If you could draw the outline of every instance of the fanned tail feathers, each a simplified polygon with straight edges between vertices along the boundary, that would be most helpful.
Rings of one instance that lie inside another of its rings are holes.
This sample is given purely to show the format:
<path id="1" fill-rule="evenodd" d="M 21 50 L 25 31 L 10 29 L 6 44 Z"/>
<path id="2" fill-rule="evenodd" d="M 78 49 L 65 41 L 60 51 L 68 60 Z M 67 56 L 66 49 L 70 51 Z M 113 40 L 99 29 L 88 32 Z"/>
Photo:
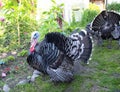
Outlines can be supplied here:
<path id="1" fill-rule="evenodd" d="M 58 48 L 60 50 L 66 55 L 72 59 L 72 60 L 76 61 L 81 60 L 85 62 L 86 63 L 88 63 L 88 61 L 91 55 L 92 51 L 92 41 L 90 37 L 87 32 L 88 31 L 82 30 L 78 33 L 79 32 L 76 32 L 72 34 L 68 37 L 67 37 L 64 35 L 60 33 L 56 32 L 48 33 L 45 37 L 47 41 L 47 42 L 54 43 Z"/>

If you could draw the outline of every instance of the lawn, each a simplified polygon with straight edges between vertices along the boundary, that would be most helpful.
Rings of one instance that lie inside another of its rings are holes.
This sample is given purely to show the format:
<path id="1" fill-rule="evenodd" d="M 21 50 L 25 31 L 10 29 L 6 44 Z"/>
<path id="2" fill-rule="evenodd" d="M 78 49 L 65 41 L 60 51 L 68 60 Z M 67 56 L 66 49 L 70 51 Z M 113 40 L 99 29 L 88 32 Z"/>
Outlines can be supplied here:
<path id="1" fill-rule="evenodd" d="M 6 81 L 9 84 L 11 84 L 11 88 L 12 88 L 10 92 L 120 92 L 120 52 L 118 48 L 117 47 L 118 45 L 116 41 L 114 41 L 114 43 L 112 45 L 112 49 L 108 49 L 107 46 L 108 45 L 104 43 L 104 46 L 100 47 L 96 46 L 94 48 L 92 59 L 90 62 L 90 64 L 88 65 L 81 64 L 80 73 L 74 76 L 74 80 L 70 83 L 61 83 L 55 84 L 51 82 L 48 81 L 49 77 L 45 75 L 44 79 L 42 76 L 38 77 L 34 83 L 26 84 L 13 87 L 18 81 L 19 80 L 29 76 L 32 75 L 32 70 L 25 61 L 26 61 L 26 57 L 23 57 L 22 61 L 24 64 L 25 65 L 21 65 L 21 67 L 19 71 L 17 73 L 13 72 L 9 74 L 7 78 L 3 79 L 5 81 L 1 81 L 0 83 L 0 87 L 2 87 Z M 11 77 L 12 79 L 11 81 L 8 77 Z M 19 62 L 18 60 L 17 62 Z M 12 84 L 13 82 L 13 86 Z"/>

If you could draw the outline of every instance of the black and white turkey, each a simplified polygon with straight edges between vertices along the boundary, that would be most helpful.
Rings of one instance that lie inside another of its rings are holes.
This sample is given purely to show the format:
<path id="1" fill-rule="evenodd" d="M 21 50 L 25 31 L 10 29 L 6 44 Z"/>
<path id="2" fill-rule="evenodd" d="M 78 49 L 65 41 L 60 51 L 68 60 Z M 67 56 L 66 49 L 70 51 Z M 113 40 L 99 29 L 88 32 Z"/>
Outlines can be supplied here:
<path id="1" fill-rule="evenodd" d="M 48 74 L 51 76 L 51 80 L 55 82 L 68 82 L 72 81 L 73 77 L 73 65 L 72 61 L 69 61 L 67 57 L 64 57 L 64 54 L 58 50 L 56 46 L 52 43 L 45 42 L 47 41 L 45 39 L 42 41 L 38 43 L 39 36 L 39 32 L 36 31 L 32 33 L 31 40 L 30 52 L 27 58 L 27 61 L 30 66 L 34 68 L 32 69 L 34 69 L 44 74 Z M 57 68 L 61 65 L 66 65 L 66 67 L 64 67 L 64 71 L 63 72 L 62 68 L 59 68 L 58 70 Z M 56 73 L 51 72 L 49 73 L 49 71 L 53 70 L 53 69 L 57 69 L 57 73 L 56 71 Z"/>
<path id="2" fill-rule="evenodd" d="M 90 37 L 89 36 L 86 31 L 81 31 L 76 33 L 76 32 L 72 34 L 68 37 L 58 32 L 52 32 L 45 35 L 45 39 L 41 42 L 37 44 L 35 43 L 37 42 L 34 36 L 36 35 L 34 34 L 32 42 L 33 43 L 30 49 L 30 54 L 27 58 L 27 60 L 28 64 L 39 71 L 49 75 L 52 81 L 57 82 L 69 82 L 73 79 L 74 67 L 75 62 L 85 61 L 83 62 L 88 63 L 88 61 L 91 55 L 92 49 L 92 42 Z M 33 48 L 34 46 L 34 50 Z"/>
<path id="3" fill-rule="evenodd" d="M 91 34 L 93 34 L 91 35 L 98 39 L 98 44 L 102 44 L 102 40 L 105 39 L 120 39 L 120 33 L 119 35 L 120 31 L 120 15 L 117 13 L 113 11 L 110 11 L 104 10 L 99 14 L 97 15 L 93 21 L 86 26 L 86 30 Z"/>

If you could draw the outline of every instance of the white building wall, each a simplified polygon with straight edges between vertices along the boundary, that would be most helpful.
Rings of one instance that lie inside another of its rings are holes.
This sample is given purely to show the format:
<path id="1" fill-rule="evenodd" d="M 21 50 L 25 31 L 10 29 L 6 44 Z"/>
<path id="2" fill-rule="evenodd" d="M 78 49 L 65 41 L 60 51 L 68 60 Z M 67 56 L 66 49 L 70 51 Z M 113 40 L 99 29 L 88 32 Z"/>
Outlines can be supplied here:
<path id="1" fill-rule="evenodd" d="M 116 2 L 120 3 L 120 0 L 107 0 L 107 3 L 110 4 L 113 2 Z"/>
<path id="2" fill-rule="evenodd" d="M 78 21 L 82 18 L 80 17 L 81 15 L 81 10 L 82 12 L 83 8 L 87 8 L 89 5 L 89 0 L 56 0 L 57 4 L 64 3 L 64 15 L 63 13 L 64 17 L 64 20 L 69 23 L 72 21 L 72 17 L 73 13 L 74 13 L 76 21 Z M 40 17 L 42 12 L 50 9 L 52 5 L 51 0 L 37 0 L 37 11 L 36 20 L 40 20 Z"/>
<path id="3" fill-rule="evenodd" d="M 39 21 L 41 17 L 42 12 L 45 11 L 49 10 L 50 9 L 52 5 L 51 0 L 37 0 L 37 11 L 36 20 Z"/>

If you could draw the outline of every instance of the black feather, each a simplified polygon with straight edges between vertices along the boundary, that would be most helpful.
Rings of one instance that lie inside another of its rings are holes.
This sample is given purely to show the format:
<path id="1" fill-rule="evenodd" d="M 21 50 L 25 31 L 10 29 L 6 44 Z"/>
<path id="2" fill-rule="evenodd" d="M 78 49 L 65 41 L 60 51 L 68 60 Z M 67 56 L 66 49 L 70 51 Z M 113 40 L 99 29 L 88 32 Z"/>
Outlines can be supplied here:
<path id="1" fill-rule="evenodd" d="M 39 70 L 41 72 L 46 74 L 47 72 L 46 73 L 47 67 L 48 65 L 52 65 L 57 59 L 59 55 L 59 51 L 55 45 L 50 43 L 46 43 L 44 39 L 43 41 L 35 46 L 35 51 L 31 53 L 30 54 L 27 58 L 27 61 L 29 65 L 35 69 Z M 41 58 L 42 59 L 39 58 L 40 56 Z"/>

